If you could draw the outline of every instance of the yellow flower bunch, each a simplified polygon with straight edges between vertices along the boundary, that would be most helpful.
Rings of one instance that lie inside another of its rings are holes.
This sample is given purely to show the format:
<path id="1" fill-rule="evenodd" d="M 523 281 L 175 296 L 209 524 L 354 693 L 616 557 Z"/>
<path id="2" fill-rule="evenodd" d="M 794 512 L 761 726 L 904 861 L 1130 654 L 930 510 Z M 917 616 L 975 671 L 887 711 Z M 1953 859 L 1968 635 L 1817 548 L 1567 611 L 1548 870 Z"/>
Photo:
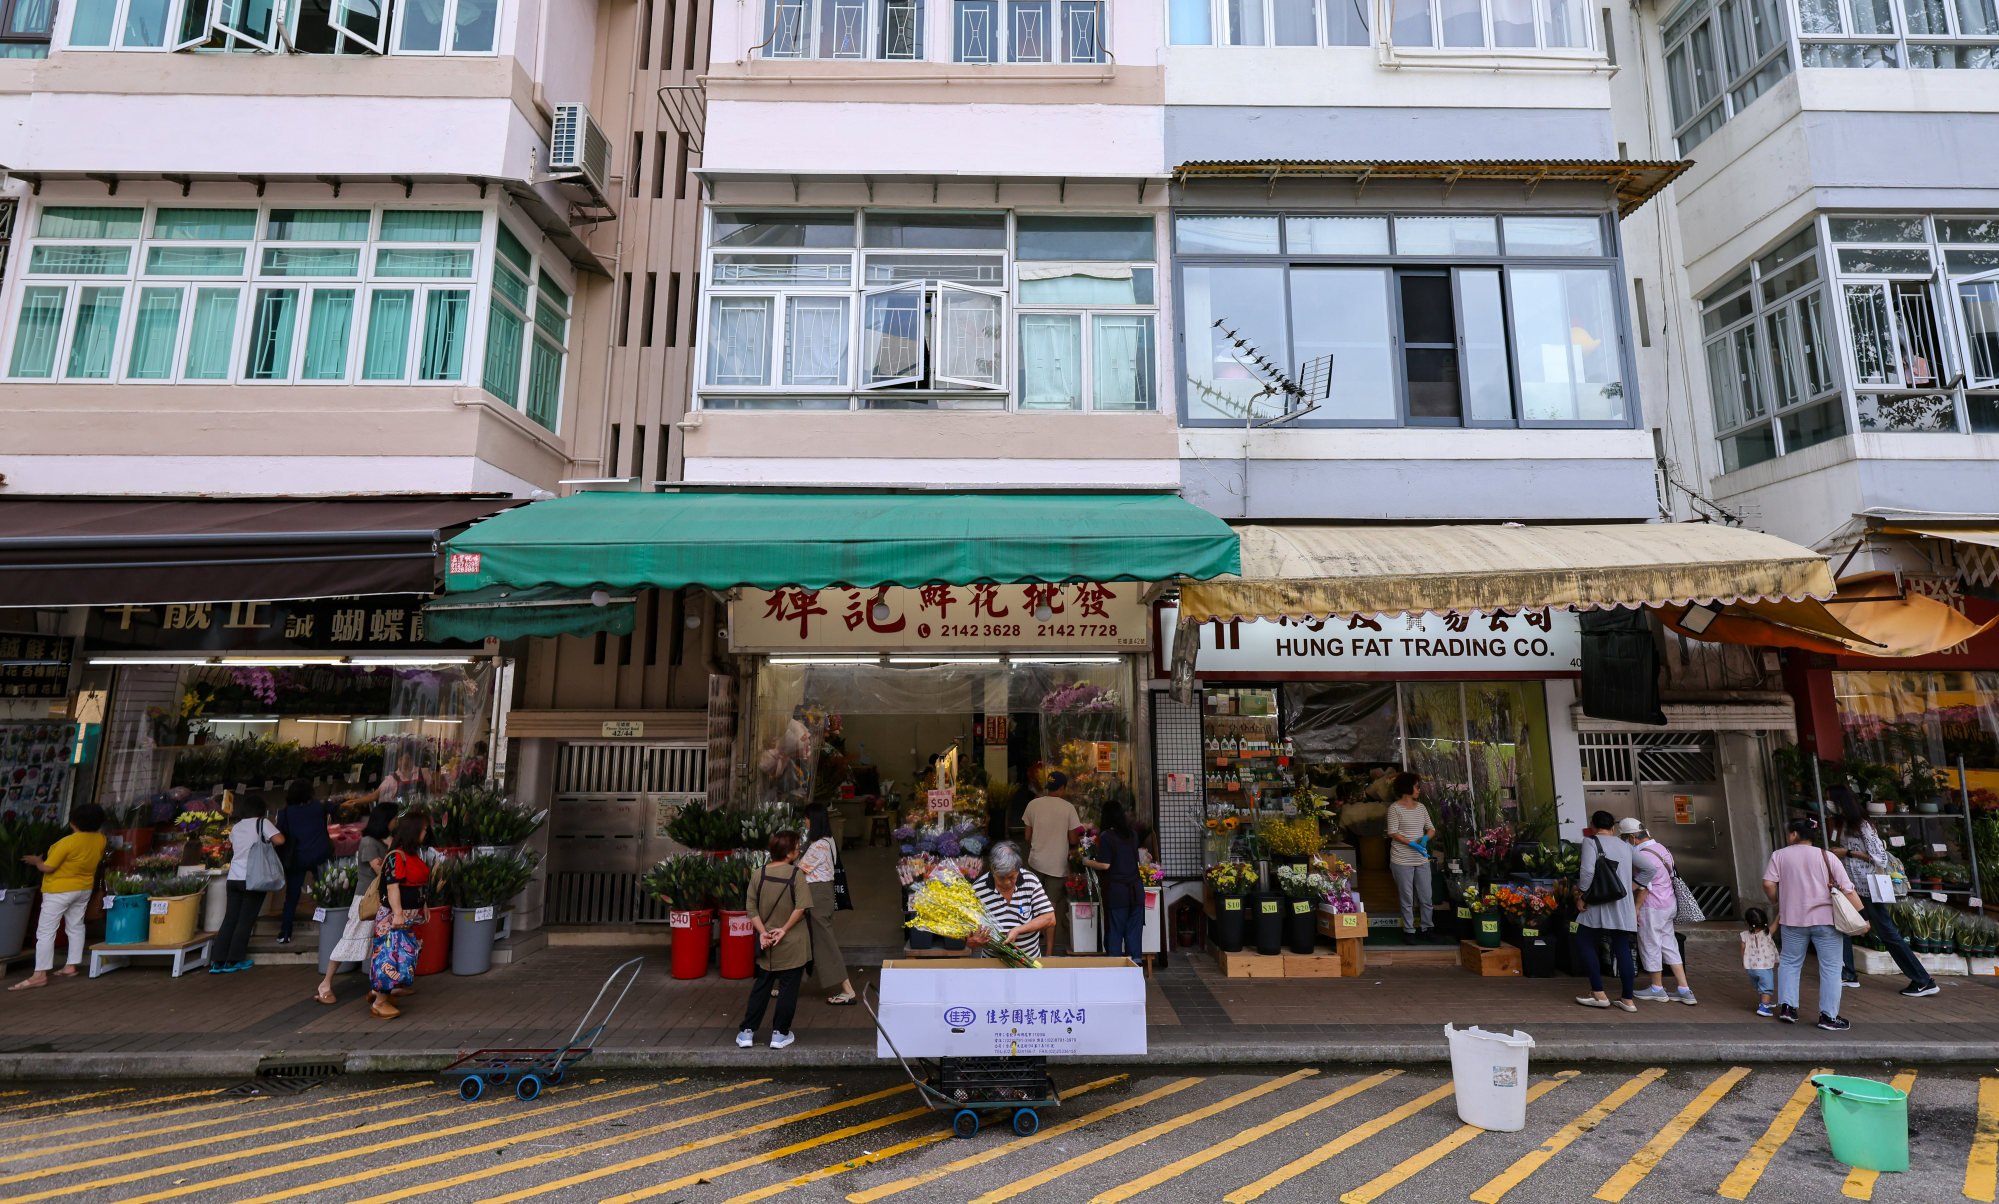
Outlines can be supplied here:
<path id="1" fill-rule="evenodd" d="M 938 870 L 912 893 L 911 904 L 915 915 L 905 925 L 952 939 L 966 939 L 983 930 L 992 938 L 983 949 L 1014 968 L 1039 968 L 1040 963 L 1012 946 L 997 939 L 998 933 L 973 887 L 957 870 L 946 867 Z"/>

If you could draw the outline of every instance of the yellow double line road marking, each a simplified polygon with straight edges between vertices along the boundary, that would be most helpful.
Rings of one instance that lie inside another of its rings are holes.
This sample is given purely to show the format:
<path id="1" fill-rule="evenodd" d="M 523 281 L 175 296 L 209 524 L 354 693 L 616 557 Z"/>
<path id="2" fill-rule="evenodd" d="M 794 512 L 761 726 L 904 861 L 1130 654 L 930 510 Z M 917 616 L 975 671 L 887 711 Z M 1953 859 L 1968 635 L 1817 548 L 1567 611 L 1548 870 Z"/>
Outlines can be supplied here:
<path id="1" fill-rule="evenodd" d="M 1196 1152 L 1120 1186 L 1098 1194 L 1089 1204 L 1116 1204 L 1156 1187 L 1216 1159 L 1263 1139 L 1289 1126 L 1333 1107 L 1402 1074 L 1401 1070 L 1388 1070 L 1358 1081 L 1239 1133 L 1219 1143 Z"/>
<path id="2" fill-rule="evenodd" d="M 1745 1067 L 1732 1067 L 1707 1086 L 1595 1193 L 1595 1199 L 1611 1204 L 1619 1204 L 1664 1158 L 1695 1124 L 1751 1071 Z"/>
<path id="3" fill-rule="evenodd" d="M 1962 1193 L 1967 1198 L 1989 1204 L 1995 1200 L 1995 1189 L 1999 1189 L 1999 1078 L 1988 1077 L 1980 1079 L 1976 1128 L 1968 1158 Z"/>
<path id="4" fill-rule="evenodd" d="M 731 1197 L 723 1204 L 750 1204 L 770 1198 L 797 1187 L 805 1186 L 887 1160 L 898 1155 L 953 1139 L 952 1130 L 944 1129 L 937 1132 L 925 1134 L 815 1171 Z M 1126 1075 L 1114 1075 L 1063 1091 L 1061 1098 L 1066 1102 L 1087 1093 L 1126 1080 Z"/>
<path id="5" fill-rule="evenodd" d="M 1627 1081 L 1553 1134 L 1536 1149 L 1531 1151 L 1470 1195 L 1473 1204 L 1500 1204 L 1504 1197 L 1581 1136 L 1595 1128 L 1648 1085 L 1666 1074 L 1665 1068 L 1649 1068 Z"/>
<path id="6" fill-rule="evenodd" d="M 233 1123 L 239 1119 L 258 1121 L 270 1116 L 310 1108 L 336 1107 L 347 1099 L 409 1089 L 415 1084 L 404 1085 L 244 1111 L 237 1118 L 213 1118 L 146 1129 L 128 1130 L 106 1135 L 14 1152 L 13 1156 L 20 1158 L 40 1157 L 82 1149 L 132 1142 L 154 1137 L 200 1129 L 208 1132 L 210 1142 L 217 1139 L 212 1126 Z M 205 1104 L 170 1110 L 144 1119 L 126 1118 L 40 1133 L 36 1137 L 51 1137 L 134 1123 L 144 1123 L 229 1106 L 221 1104 Z"/>
<path id="7" fill-rule="evenodd" d="M 106 1165 L 120 1164 L 195 1148 L 213 1148 L 219 1144 L 379 1110 L 402 1101 L 387 1101 L 366 1106 L 331 1112 L 276 1124 L 263 1125 L 231 1132 L 204 1131 L 200 1137 L 160 1146 L 123 1152 L 56 1167 L 0 1176 L 0 1185 L 42 1178 L 59 1173 L 71 1173 Z M 92 1146 L 116 1144 L 207 1127 L 203 1123 L 179 1125 L 58 1146 L 21 1151 L 15 1157 L 26 1158 Z M 286 1105 L 258 1112 L 253 1119 L 260 1120 L 278 1113 L 377 1096 L 432 1085 L 428 1080 L 353 1093 L 339 1097 Z"/>
<path id="8" fill-rule="evenodd" d="M 1763 1174 L 1773 1156 L 1795 1130 L 1817 1091 L 1810 1079 L 1817 1074 L 1832 1073 L 1822 1067 L 1809 1072 L 1766 1130 L 1718 1187 L 1718 1195 L 1726 1199 L 1745 1200 Z"/>
<path id="9" fill-rule="evenodd" d="M 1083 1154 L 1078 1155 L 974 1199 L 971 1204 L 995 1204 L 1054 1181 L 1073 1171 L 1096 1163 L 1161 1136 L 1214 1116 L 1318 1074 L 1317 1069 L 1299 1070 L 1173 1118 L 1155 1124 Z"/>
<path id="10" fill-rule="evenodd" d="M 916 1175 L 848 1195 L 849 1204 L 865 1204 L 949 1177 L 961 1171 L 1083 1128 L 1100 1120 L 1132 1110 L 1195 1086 L 1205 1080 L 1199 1076 L 1176 1080 L 1156 1089 L 1014 1140 L 995 1149 L 964 1157 Z"/>
<path id="11" fill-rule="evenodd" d="M 489 1198 L 478 1204 L 507 1204 L 512 1201 L 530 1198 L 665 1161 L 684 1154 L 779 1128 L 786 1125 L 860 1106 L 915 1089 L 909 1083 L 686 1143 L 655 1154 L 646 1155 L 537 1186 Z"/>
<path id="12" fill-rule="evenodd" d="M 1856 1167 L 1851 1170 L 1842 1186 L 1842 1194 L 1850 1198 L 1862 1200 L 1871 1200 L 1880 1171 L 1864 1170 Z M 1916 1071 L 1904 1071 L 1895 1075 L 1891 1081 L 1891 1085 L 1906 1094 L 1912 1091 L 1917 1075 Z"/>
<path id="13" fill-rule="evenodd" d="M 1361 1187 L 1344 1193 L 1340 1198 L 1341 1204 L 1371 1204 L 1375 1200 L 1487 1131 L 1466 1123 L 1441 1140 L 1409 1157 Z M 1551 1080 L 1532 1085 L 1527 1094 L 1528 1104 L 1534 1102 L 1577 1076 L 1579 1071 L 1562 1071 Z M 1424 1098 L 1446 1098 L 1454 1093 L 1454 1087 L 1448 1084 Z"/>

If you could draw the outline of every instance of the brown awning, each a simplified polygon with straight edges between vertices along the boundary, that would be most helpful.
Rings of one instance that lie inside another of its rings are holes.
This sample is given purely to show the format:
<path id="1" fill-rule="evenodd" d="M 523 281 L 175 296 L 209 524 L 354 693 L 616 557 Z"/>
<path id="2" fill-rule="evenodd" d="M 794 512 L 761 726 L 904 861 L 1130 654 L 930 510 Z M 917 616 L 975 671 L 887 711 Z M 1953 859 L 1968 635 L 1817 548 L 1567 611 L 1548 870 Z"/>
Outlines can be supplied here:
<path id="1" fill-rule="evenodd" d="M 1689 161 L 1576 160 L 1502 161 L 1365 161 L 1239 160 L 1186 162 L 1173 168 L 1173 182 L 1183 185 L 1198 180 L 1239 179 L 1266 180 L 1273 185 L 1281 179 L 1320 179 L 1352 182 L 1363 186 L 1375 180 L 1428 180 L 1454 185 L 1462 180 L 1494 180 L 1527 183 L 1532 188 L 1550 182 L 1588 182 L 1608 185 L 1615 194 L 1620 218 L 1628 216 L 1693 165 Z"/>
<path id="2" fill-rule="evenodd" d="M 521 503 L 512 498 L 286 499 L 73 499 L 29 498 L 0 500 L 0 607 L 92 606 L 235 600 L 249 601 L 434 592 L 438 585 L 440 541 L 475 521 Z"/>

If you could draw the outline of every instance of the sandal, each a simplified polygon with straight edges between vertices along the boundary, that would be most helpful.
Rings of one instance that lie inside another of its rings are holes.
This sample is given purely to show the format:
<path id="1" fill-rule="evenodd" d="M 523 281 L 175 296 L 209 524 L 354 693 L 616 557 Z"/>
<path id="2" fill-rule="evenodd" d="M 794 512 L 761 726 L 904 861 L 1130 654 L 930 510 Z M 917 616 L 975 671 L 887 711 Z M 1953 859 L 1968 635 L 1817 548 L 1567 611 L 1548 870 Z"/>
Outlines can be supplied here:
<path id="1" fill-rule="evenodd" d="M 386 998 L 378 997 L 371 1002 L 370 1009 L 371 1015 L 379 1019 L 392 1019 L 397 1017 L 402 1013 Z"/>
<path id="2" fill-rule="evenodd" d="M 325 989 L 315 990 L 314 998 L 317 1002 L 323 1005 L 334 1005 L 338 1003 L 337 998 L 328 990 Z"/>
<path id="3" fill-rule="evenodd" d="M 858 1002 L 858 996 L 853 993 L 844 993 L 828 997 L 827 1004 L 834 1006 L 852 1006 Z"/>

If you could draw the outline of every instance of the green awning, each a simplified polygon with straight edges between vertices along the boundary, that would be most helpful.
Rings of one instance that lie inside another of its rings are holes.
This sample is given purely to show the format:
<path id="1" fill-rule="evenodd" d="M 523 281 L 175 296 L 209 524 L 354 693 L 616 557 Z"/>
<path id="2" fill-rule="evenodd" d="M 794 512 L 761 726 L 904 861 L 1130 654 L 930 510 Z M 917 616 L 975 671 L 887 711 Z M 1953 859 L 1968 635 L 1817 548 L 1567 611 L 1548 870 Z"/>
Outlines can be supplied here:
<path id="1" fill-rule="evenodd" d="M 492 638 L 575 636 L 596 634 L 627 635 L 634 630 L 635 600 L 630 591 L 612 592 L 589 587 L 533 586 L 529 587 L 493 586 L 448 596 L 427 603 L 423 611 L 431 638 L 473 641 Z M 602 593 L 602 605 L 594 599 Z"/>
<path id="2" fill-rule="evenodd" d="M 754 588 L 997 583 L 1032 581 L 1205 579 L 1239 570 L 1236 536 L 1224 522 L 1175 496 L 1142 494 L 799 493 L 797 492 L 583 493 L 529 504 L 478 523 L 448 543 L 446 590 L 452 594 L 497 585 L 620 589 L 749 586 Z"/>

